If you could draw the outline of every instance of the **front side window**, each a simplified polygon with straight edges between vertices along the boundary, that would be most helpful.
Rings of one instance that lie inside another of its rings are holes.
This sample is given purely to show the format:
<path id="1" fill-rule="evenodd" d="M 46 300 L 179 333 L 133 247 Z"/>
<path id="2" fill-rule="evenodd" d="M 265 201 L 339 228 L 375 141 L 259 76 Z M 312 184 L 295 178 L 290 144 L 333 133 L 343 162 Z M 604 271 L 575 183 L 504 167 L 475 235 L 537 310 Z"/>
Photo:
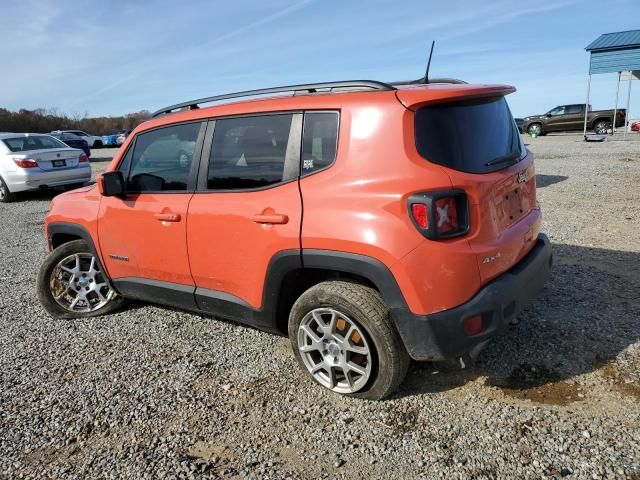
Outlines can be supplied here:
<path id="1" fill-rule="evenodd" d="M 555 108 L 549 112 L 549 115 L 554 116 L 562 115 L 565 114 L 565 108 L 564 106 L 560 106 Z"/>
<path id="2" fill-rule="evenodd" d="M 222 119 L 216 121 L 209 163 L 207 182 L 207 190 L 228 190 L 261 188 L 276 184 L 289 179 L 284 172 L 293 114 L 273 114 L 257 116 Z"/>
<path id="3" fill-rule="evenodd" d="M 338 112 L 305 112 L 302 146 L 302 165 L 301 176 L 312 174 L 329 166 L 335 161 L 337 148 L 338 128 Z"/>
<path id="4" fill-rule="evenodd" d="M 20 136 L 22 137 L 8 138 L 4 139 L 3 142 L 8 148 L 12 152 L 30 151 L 57 148 L 68 148 L 68 146 L 62 142 L 50 136 Z"/>
<path id="5" fill-rule="evenodd" d="M 127 180 L 127 190 L 135 192 L 154 191 L 182 191 L 187 190 L 189 177 L 196 145 L 201 123 L 195 123 L 183 124 L 157 129 L 137 136 L 129 160 L 129 151 L 123 160 L 120 169 Z M 122 166 L 129 170 L 128 177 Z"/>

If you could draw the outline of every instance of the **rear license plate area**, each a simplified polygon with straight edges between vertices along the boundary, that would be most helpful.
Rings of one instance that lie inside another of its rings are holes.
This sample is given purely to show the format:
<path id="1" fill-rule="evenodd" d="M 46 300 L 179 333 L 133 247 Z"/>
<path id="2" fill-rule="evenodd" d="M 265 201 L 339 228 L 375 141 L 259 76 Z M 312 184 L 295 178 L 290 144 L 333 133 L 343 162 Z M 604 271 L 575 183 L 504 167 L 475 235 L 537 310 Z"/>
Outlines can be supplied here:
<path id="1" fill-rule="evenodd" d="M 52 163 L 53 167 L 57 168 L 66 166 L 66 160 L 53 160 Z"/>

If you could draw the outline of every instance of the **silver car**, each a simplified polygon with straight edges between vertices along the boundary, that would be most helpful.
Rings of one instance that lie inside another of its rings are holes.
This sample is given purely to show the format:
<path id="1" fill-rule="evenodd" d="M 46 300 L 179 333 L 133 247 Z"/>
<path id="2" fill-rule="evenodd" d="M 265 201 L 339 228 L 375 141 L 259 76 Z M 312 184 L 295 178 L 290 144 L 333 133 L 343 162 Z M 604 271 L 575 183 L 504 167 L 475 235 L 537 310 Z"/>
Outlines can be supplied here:
<path id="1" fill-rule="evenodd" d="M 13 200 L 18 192 L 36 189 L 87 183 L 91 178 L 91 168 L 88 158 L 82 150 L 71 148 L 51 135 L 39 134 L 1 133 L 0 138 L 0 202 L 8 202 Z"/>

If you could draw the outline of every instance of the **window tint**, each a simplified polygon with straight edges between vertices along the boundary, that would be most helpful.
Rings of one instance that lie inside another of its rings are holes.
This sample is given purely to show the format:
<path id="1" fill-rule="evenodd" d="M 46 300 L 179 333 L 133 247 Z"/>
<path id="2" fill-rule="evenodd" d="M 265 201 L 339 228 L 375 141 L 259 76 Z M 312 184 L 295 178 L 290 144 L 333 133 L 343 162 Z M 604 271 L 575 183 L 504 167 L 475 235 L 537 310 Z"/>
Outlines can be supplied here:
<path id="1" fill-rule="evenodd" d="M 68 148 L 68 146 L 60 141 L 50 136 L 22 136 L 20 137 L 3 139 L 4 144 L 13 152 L 40 150 L 54 148 Z"/>
<path id="2" fill-rule="evenodd" d="M 126 156 L 122 163 L 131 162 L 130 174 L 127 183 L 127 190 L 132 191 L 186 191 L 197 139 L 201 123 L 191 123 L 171 126 L 138 135 L 135 141 L 134 149 L 130 161 Z"/>
<path id="3" fill-rule="evenodd" d="M 581 113 L 582 111 L 582 106 L 580 105 L 569 105 L 565 107 L 565 114 L 574 114 Z"/>
<path id="4" fill-rule="evenodd" d="M 302 176 L 311 174 L 329 166 L 335 161 L 336 156 L 338 129 L 338 112 L 306 112 L 304 119 L 304 126 L 302 148 Z"/>
<path id="5" fill-rule="evenodd" d="M 423 107 L 416 112 L 415 123 L 416 147 L 421 156 L 427 160 L 457 170 L 472 173 L 483 173 L 502 169 L 518 162 L 527 153 L 504 97 L 441 103 Z"/>
<path id="6" fill-rule="evenodd" d="M 559 106 L 561 107 L 557 107 L 550 111 L 549 114 L 553 116 L 562 115 L 565 113 L 565 107 L 563 106 Z"/>
<path id="7" fill-rule="evenodd" d="M 293 115 L 289 114 L 279 114 L 216 120 L 208 172 L 207 189 L 244 189 L 264 187 L 283 181 L 286 155 Z"/>

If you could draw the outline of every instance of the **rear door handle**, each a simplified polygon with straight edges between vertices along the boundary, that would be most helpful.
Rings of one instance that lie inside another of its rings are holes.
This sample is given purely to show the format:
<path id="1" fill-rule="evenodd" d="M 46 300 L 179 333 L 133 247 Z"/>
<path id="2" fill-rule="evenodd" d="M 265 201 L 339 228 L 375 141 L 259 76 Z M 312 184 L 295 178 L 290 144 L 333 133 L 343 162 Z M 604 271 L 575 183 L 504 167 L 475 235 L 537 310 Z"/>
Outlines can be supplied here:
<path id="1" fill-rule="evenodd" d="M 288 216 L 283 214 L 279 214 L 273 213 L 275 214 L 257 214 L 251 217 L 252 221 L 263 224 L 284 224 L 288 223 Z"/>
<path id="2" fill-rule="evenodd" d="M 157 213 L 153 215 L 155 216 L 155 217 L 158 221 L 171 222 L 179 222 L 181 219 L 181 215 L 178 213 Z"/>

